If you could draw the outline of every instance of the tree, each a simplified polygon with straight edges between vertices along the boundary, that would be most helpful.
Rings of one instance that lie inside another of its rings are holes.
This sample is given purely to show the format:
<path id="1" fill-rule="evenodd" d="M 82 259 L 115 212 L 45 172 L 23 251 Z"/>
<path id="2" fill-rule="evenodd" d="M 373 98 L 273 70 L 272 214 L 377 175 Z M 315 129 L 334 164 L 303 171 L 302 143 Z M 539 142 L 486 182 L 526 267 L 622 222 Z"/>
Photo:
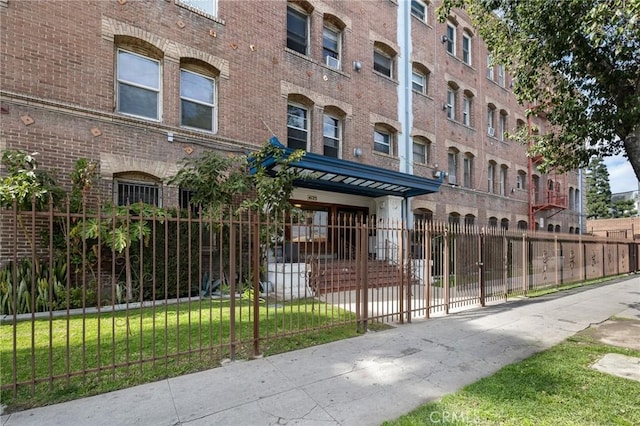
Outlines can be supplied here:
<path id="1" fill-rule="evenodd" d="M 620 198 L 612 201 L 611 209 L 612 213 L 612 217 L 617 218 L 623 218 L 635 216 L 636 214 L 635 204 L 633 199 L 628 199 Z"/>
<path id="2" fill-rule="evenodd" d="M 495 60 L 504 63 L 514 77 L 514 92 L 520 102 L 529 107 L 530 114 L 543 114 L 553 126 L 548 133 L 531 137 L 521 134 L 521 141 L 530 144 L 534 153 L 543 156 L 542 171 L 552 168 L 562 171 L 586 166 L 593 155 L 603 157 L 623 152 L 629 160 L 636 175 L 640 180 L 640 53 L 640 0 L 445 0 L 438 11 L 440 21 L 446 20 L 454 7 L 465 9 L 492 53 Z"/>
<path id="3" fill-rule="evenodd" d="M 609 181 L 609 174 L 605 164 L 602 158 L 593 157 L 590 162 L 588 167 L 586 180 L 587 190 L 586 198 L 587 202 L 587 217 L 596 219 L 611 218 L 611 193 Z"/>

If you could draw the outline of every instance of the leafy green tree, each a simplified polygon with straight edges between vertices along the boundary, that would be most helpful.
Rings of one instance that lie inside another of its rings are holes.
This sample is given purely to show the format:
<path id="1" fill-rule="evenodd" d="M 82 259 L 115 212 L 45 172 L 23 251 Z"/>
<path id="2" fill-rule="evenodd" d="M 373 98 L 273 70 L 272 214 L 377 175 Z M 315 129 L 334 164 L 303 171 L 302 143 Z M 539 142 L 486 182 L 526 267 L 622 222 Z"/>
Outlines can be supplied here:
<path id="1" fill-rule="evenodd" d="M 596 219 L 611 218 L 611 193 L 609 181 L 609 174 L 603 159 L 598 157 L 593 157 L 590 162 L 587 171 L 586 179 L 587 191 L 586 197 L 587 203 L 587 217 Z"/>
<path id="2" fill-rule="evenodd" d="M 444 0 L 438 11 L 440 21 L 444 21 L 454 7 L 465 8 L 497 62 L 504 63 L 514 77 L 514 92 L 522 104 L 530 107 L 530 113 L 545 115 L 553 127 L 548 133 L 529 137 L 520 133 L 521 141 L 530 143 L 534 154 L 542 154 L 544 161 L 541 166 L 542 171 L 553 167 L 560 171 L 585 166 L 593 155 L 604 157 L 624 151 L 636 175 L 640 180 L 640 0 Z"/>
<path id="3" fill-rule="evenodd" d="M 612 217 L 617 218 L 623 218 L 635 216 L 637 213 L 633 199 L 617 199 L 612 202 Z"/>

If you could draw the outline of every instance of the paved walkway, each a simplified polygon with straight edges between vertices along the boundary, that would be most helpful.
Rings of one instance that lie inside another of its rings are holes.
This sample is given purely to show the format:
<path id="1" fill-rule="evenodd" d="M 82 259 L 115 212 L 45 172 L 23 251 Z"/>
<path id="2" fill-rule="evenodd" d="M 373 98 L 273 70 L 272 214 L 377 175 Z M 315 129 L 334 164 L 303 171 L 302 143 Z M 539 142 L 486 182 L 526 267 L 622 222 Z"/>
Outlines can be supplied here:
<path id="1" fill-rule="evenodd" d="M 395 418 L 428 401 L 441 397 L 496 371 L 506 364 L 513 363 L 554 345 L 592 324 L 601 323 L 613 315 L 640 319 L 640 277 L 634 276 L 605 285 L 522 301 L 515 301 L 400 326 L 393 329 L 257 360 L 237 362 L 218 368 L 87 398 L 2 416 L 2 426 L 45 425 L 268 425 L 281 424 L 324 425 L 379 425 L 383 420 Z"/>

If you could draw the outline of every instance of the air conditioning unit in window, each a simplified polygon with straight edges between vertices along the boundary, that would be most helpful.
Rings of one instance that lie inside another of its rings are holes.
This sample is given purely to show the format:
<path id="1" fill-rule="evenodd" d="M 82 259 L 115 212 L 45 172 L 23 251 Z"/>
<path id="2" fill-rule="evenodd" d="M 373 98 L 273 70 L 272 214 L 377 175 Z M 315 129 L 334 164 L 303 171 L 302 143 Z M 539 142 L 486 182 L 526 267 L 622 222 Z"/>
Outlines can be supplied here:
<path id="1" fill-rule="evenodd" d="M 331 56 L 326 56 L 326 65 L 330 67 L 335 69 L 339 69 L 340 67 L 340 60 Z"/>
<path id="2" fill-rule="evenodd" d="M 490 137 L 494 137 L 495 135 L 495 128 L 491 127 L 488 127 L 488 134 Z"/>

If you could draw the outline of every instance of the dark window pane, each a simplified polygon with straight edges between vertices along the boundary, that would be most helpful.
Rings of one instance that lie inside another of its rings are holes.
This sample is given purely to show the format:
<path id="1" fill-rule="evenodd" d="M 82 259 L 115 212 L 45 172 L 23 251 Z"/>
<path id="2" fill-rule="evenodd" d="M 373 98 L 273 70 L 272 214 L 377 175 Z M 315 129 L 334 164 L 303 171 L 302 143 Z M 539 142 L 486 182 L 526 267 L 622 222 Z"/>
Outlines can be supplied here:
<path id="1" fill-rule="evenodd" d="M 287 47 L 302 54 L 306 54 L 307 40 L 307 17 L 303 14 L 291 8 L 288 8 L 287 13 Z"/>
<path id="2" fill-rule="evenodd" d="M 213 130 L 213 108 L 209 106 L 183 100 L 181 103 L 181 124 L 184 126 L 196 128 L 211 131 Z"/>
<path id="3" fill-rule="evenodd" d="M 123 113 L 146 117 L 154 119 L 158 119 L 158 92 L 152 91 L 120 83 L 119 85 L 118 102 L 118 111 Z"/>

